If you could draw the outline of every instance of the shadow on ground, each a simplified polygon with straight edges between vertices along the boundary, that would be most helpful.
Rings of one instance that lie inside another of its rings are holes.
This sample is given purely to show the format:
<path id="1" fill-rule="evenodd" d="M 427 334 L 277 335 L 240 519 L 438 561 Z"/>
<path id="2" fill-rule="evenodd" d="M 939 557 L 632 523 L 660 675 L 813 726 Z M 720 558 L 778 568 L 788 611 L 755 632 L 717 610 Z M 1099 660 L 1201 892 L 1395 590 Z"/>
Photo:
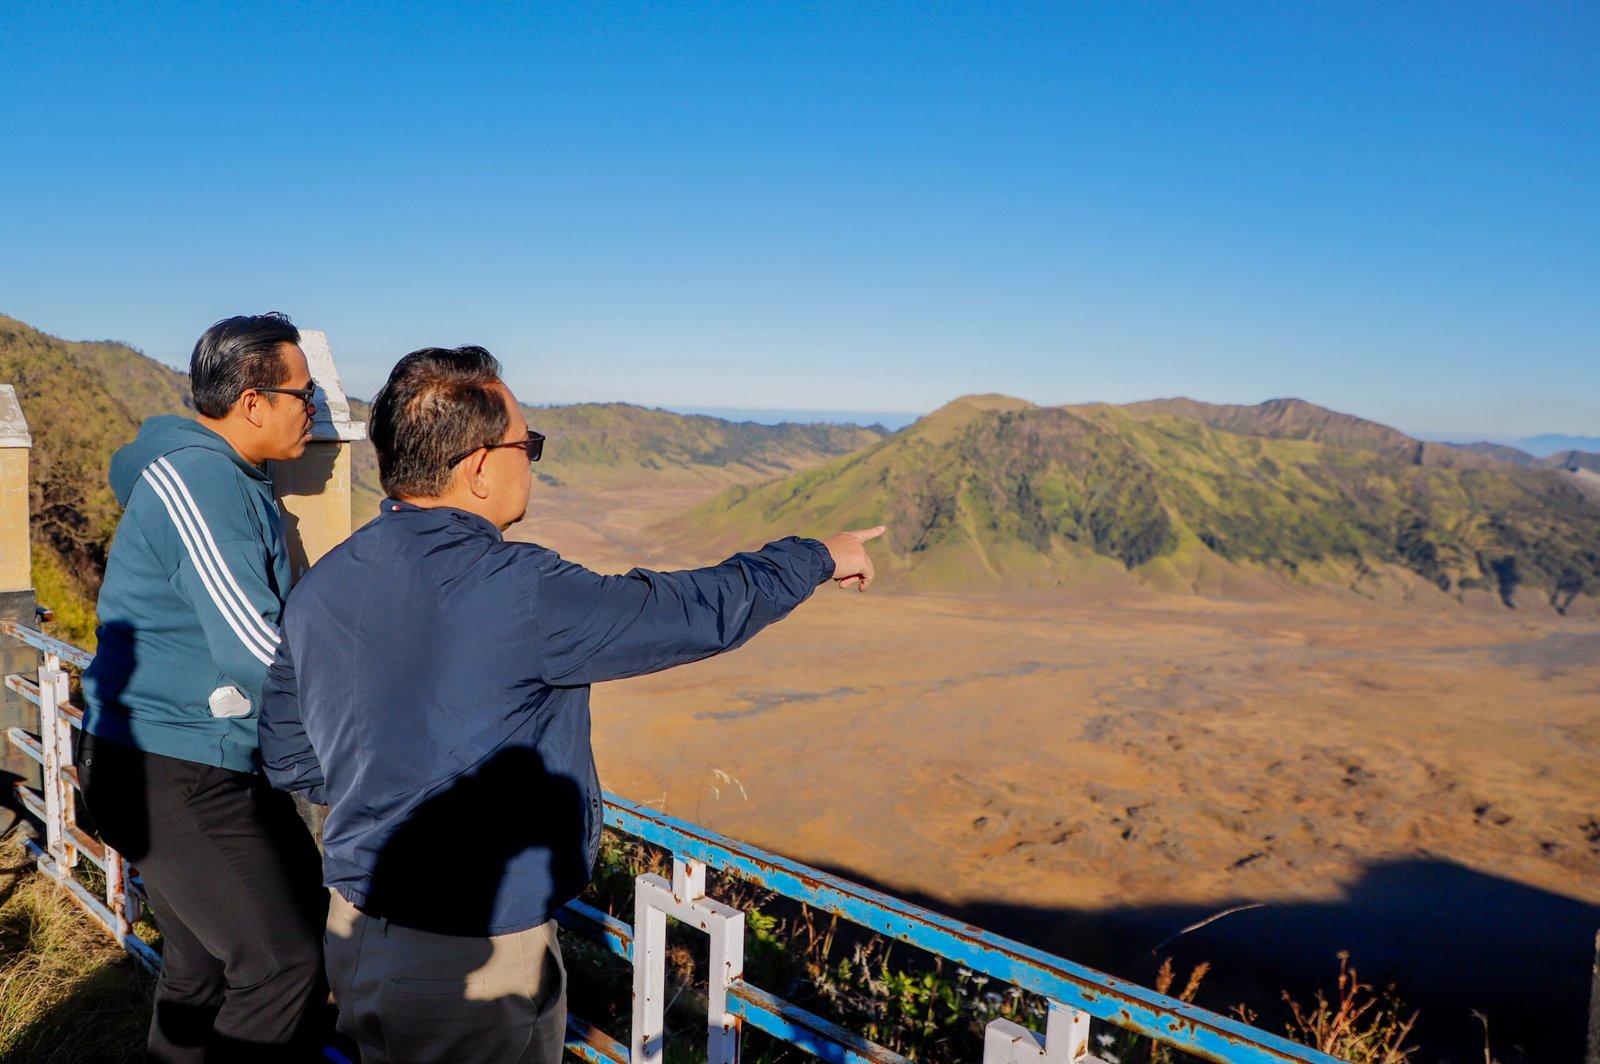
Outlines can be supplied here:
<path id="1" fill-rule="evenodd" d="M 1362 981 L 1380 987 L 1394 981 L 1406 1005 L 1422 1009 L 1416 1036 L 1419 1062 L 1483 1060 L 1483 1034 L 1473 1010 L 1486 1014 L 1495 1057 L 1502 1064 L 1583 1060 L 1600 906 L 1564 897 L 1428 856 L 1370 862 L 1337 902 L 1274 902 L 1232 913 L 1187 933 L 1183 930 L 1255 898 L 1242 897 L 1205 905 L 1145 906 L 1099 910 L 1044 909 L 990 902 L 957 905 L 877 887 L 946 915 L 1148 987 L 1162 956 L 1172 956 L 1181 978 L 1198 961 L 1212 964 L 1197 1003 L 1222 1013 L 1245 1001 L 1259 1014 L 1255 1025 L 1281 1034 L 1288 1015 L 1281 996 L 1285 990 L 1307 1005 L 1318 988 L 1333 997 L 1340 950 L 1348 950 Z M 864 883 L 846 869 L 835 873 Z"/>
<path id="2" fill-rule="evenodd" d="M 42 1012 L 0 1052 L 0 1064 L 136 1064 L 144 1059 L 144 1042 L 149 1020 L 154 979 L 130 956 L 101 966 L 77 981 L 68 995 Z"/>

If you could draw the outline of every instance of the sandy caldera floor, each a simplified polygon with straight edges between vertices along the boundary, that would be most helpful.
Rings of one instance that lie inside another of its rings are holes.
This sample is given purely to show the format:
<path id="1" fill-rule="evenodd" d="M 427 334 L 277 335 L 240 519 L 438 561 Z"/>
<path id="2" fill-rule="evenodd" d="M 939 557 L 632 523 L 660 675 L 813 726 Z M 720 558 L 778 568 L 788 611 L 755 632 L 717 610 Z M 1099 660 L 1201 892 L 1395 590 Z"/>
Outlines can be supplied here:
<path id="1" fill-rule="evenodd" d="M 1395 979 L 1407 999 L 1422 1006 L 1428 1048 L 1456 1055 L 1482 1046 L 1471 1009 L 1486 1010 L 1501 1060 L 1575 1059 L 1580 1055 L 1600 904 L 1600 625 L 1510 612 L 1406 611 L 1313 598 L 1274 603 L 1223 602 L 1188 596 L 1130 602 L 911 595 L 881 585 L 864 595 L 824 588 L 795 615 L 736 653 L 655 676 L 599 686 L 594 693 L 595 743 L 606 788 L 754 844 L 911 898 L 1079 961 L 1147 981 L 1159 954 L 1213 962 L 1203 1004 L 1255 1001 L 1270 1029 L 1279 989 L 1333 988 L 1337 950 L 1349 949 L 1365 980 Z M 621 569 L 634 520 L 615 528 L 585 517 L 575 501 L 547 501 L 547 512 L 524 533 L 602 569 Z M 1183 929 L 1237 906 L 1250 906 L 1184 934 Z"/>

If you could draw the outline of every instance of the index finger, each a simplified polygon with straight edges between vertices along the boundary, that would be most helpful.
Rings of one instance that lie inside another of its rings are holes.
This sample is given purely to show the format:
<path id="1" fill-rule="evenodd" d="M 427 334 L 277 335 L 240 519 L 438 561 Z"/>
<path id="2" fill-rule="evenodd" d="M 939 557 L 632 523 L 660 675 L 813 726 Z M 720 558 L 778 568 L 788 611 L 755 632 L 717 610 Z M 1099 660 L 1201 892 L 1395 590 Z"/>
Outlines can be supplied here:
<path id="1" fill-rule="evenodd" d="M 876 538 L 882 535 L 886 530 L 886 525 L 880 525 L 867 529 L 853 530 L 847 533 L 858 538 L 862 542 Z"/>

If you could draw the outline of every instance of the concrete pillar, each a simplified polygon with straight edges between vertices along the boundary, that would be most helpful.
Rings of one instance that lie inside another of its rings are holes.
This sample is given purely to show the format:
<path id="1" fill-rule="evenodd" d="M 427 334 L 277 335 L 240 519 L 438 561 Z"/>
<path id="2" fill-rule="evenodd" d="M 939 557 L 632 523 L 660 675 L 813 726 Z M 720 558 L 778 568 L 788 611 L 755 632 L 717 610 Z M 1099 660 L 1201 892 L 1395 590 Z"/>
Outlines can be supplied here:
<path id="1" fill-rule="evenodd" d="M 292 570 L 296 581 L 320 557 L 351 534 L 351 443 L 365 438 L 366 425 L 352 419 L 325 334 L 314 330 L 301 330 L 301 345 L 318 388 L 312 438 L 303 457 L 293 462 L 270 463 L 269 472 L 283 510 Z"/>
<path id="2" fill-rule="evenodd" d="M 0 592 L 32 589 L 29 543 L 29 457 L 32 439 L 12 385 L 4 384 L 0 386 Z"/>
<path id="3" fill-rule="evenodd" d="M 29 461 L 32 439 L 12 384 L 0 385 L 0 620 L 37 628 L 31 570 L 29 523 Z M 20 779 L 37 788 L 41 781 L 40 767 L 4 738 L 11 726 L 38 733 L 37 710 L 19 695 L 0 686 L 0 831 L 9 828 L 11 819 L 5 807 L 12 804 L 12 783 Z M 0 676 L 19 673 L 35 679 L 38 665 L 36 652 L 14 639 L 0 638 Z"/>
<path id="4" fill-rule="evenodd" d="M 366 424 L 352 420 L 325 332 L 301 329 L 301 345 L 317 388 L 311 440 L 303 457 L 292 462 L 269 463 L 269 470 L 282 510 L 293 579 L 297 581 L 319 558 L 351 534 L 352 444 L 366 437 Z M 314 806 L 297 793 L 295 805 L 320 845 L 322 826 L 326 816 L 326 807 Z"/>

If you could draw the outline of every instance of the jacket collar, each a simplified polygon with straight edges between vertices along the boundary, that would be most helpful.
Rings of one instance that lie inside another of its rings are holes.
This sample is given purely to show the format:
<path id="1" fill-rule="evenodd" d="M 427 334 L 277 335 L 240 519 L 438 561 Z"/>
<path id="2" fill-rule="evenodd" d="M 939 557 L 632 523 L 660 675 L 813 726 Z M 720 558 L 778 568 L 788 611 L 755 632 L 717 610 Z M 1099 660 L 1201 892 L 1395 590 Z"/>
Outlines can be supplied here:
<path id="1" fill-rule="evenodd" d="M 455 523 L 476 531 L 490 534 L 498 539 L 503 538 L 501 532 L 492 522 L 480 515 L 449 506 L 423 507 L 392 498 L 384 498 L 379 513 L 386 518 L 396 514 L 418 514 L 431 516 L 441 523 Z"/>

